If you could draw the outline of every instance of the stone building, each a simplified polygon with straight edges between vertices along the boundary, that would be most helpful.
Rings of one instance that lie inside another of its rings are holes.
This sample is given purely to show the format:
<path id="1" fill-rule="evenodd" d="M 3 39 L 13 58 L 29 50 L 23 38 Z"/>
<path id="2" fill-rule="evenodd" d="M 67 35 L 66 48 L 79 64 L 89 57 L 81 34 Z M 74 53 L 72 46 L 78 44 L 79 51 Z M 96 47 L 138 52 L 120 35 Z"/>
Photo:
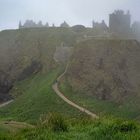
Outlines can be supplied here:
<path id="1" fill-rule="evenodd" d="M 132 25 L 132 29 L 133 33 L 140 33 L 140 22 L 138 21 L 134 22 Z"/>
<path id="2" fill-rule="evenodd" d="M 115 33 L 122 34 L 126 34 L 130 32 L 131 24 L 131 16 L 129 11 L 125 14 L 123 10 L 115 10 L 117 11 L 113 11 L 115 12 L 109 15 L 109 26 L 110 32 Z"/>
<path id="3" fill-rule="evenodd" d="M 19 29 L 24 28 L 36 28 L 49 27 L 49 25 L 47 22 L 44 26 L 42 22 L 43 21 L 40 21 L 37 23 L 32 20 L 26 20 L 24 24 L 22 24 L 20 20 L 19 25 Z"/>
<path id="4" fill-rule="evenodd" d="M 67 23 L 64 21 L 60 26 L 60 27 L 67 28 L 69 27 L 68 23 Z"/>
<path id="5" fill-rule="evenodd" d="M 133 23 L 132 26 L 132 30 L 133 36 L 134 36 L 136 40 L 140 41 L 140 21 L 137 21 Z"/>
<path id="6" fill-rule="evenodd" d="M 92 23 L 92 27 L 96 29 L 101 29 L 99 30 L 107 31 L 108 29 L 108 28 L 104 20 L 103 19 L 101 23 L 93 21 Z"/>

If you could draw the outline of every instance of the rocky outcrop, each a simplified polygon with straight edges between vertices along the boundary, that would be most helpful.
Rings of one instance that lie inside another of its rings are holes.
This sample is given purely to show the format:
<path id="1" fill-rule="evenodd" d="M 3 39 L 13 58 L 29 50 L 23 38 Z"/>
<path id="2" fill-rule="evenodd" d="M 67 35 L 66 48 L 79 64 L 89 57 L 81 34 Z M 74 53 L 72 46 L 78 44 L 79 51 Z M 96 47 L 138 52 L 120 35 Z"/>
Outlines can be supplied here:
<path id="1" fill-rule="evenodd" d="M 19 75 L 17 79 L 19 80 L 23 80 L 29 77 L 30 75 L 35 74 L 41 71 L 42 67 L 42 64 L 41 63 L 36 61 L 32 61 L 31 64 L 24 69 L 23 70 Z"/>
<path id="2" fill-rule="evenodd" d="M 5 73 L 1 71 L 0 74 L 0 103 L 8 100 L 12 98 L 11 97 L 8 93 L 11 88 L 13 87 L 13 83 L 12 82 L 9 78 L 9 76 Z"/>
<path id="3" fill-rule="evenodd" d="M 138 42 L 134 40 L 88 40 L 77 45 L 77 46 L 74 51 L 74 52 L 66 77 L 73 90 L 92 96 L 102 100 L 108 100 L 118 102 L 122 101 L 128 96 L 138 96 L 140 95 L 139 90 L 140 92 L 140 47 Z"/>
<path id="4" fill-rule="evenodd" d="M 56 67 L 56 65 L 54 59 L 53 59 L 57 46 L 60 46 L 61 43 L 64 42 L 64 44 L 68 44 L 68 46 L 72 46 L 76 41 L 76 36 L 74 32 L 69 29 L 65 28 L 38 28 L 34 29 L 30 29 L 10 30 L 0 32 L 0 94 L 0 102 L 6 98 L 7 98 L 9 90 L 11 89 L 14 84 L 14 81 L 21 80 L 27 78 L 31 75 L 36 73 L 41 72 L 45 74 L 49 72 L 51 70 Z M 66 51 L 67 53 L 67 48 Z"/>
<path id="5" fill-rule="evenodd" d="M 64 47 L 63 43 L 61 46 L 56 48 L 56 50 L 54 54 L 54 57 L 53 57 L 55 61 L 55 62 L 64 63 L 68 61 L 72 53 L 73 47 L 69 47 L 65 45 Z"/>
<path id="6" fill-rule="evenodd" d="M 11 71 L 3 72 L 1 70 L 0 75 L 0 103 L 8 100 L 12 98 L 11 94 L 10 96 L 9 93 L 9 92 L 13 87 L 15 81 L 23 80 L 29 77 L 30 75 L 38 73 L 40 70 L 41 72 L 42 67 L 41 63 L 34 61 L 32 62 L 30 62 L 32 63 L 20 72 L 17 71 L 17 76 L 16 74 L 14 78 L 13 75 L 14 74 L 9 72 Z"/>

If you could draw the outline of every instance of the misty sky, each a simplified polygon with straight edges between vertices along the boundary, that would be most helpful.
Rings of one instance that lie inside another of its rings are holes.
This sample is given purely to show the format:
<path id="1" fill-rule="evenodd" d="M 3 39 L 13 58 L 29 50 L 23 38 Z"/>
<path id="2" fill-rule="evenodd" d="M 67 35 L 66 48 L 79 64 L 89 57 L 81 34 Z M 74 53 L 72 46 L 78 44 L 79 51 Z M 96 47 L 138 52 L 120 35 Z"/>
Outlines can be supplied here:
<path id="1" fill-rule="evenodd" d="M 123 9 L 127 11 L 129 9 L 131 13 L 132 17 L 132 20 L 139 20 L 140 22 L 140 0 L 0 0 L 0 30 L 13 28 L 17 28 L 19 20 L 23 22 L 27 19 L 32 19 L 36 21 L 42 20 L 44 22 L 42 23 L 49 22 L 50 24 L 55 23 L 57 26 L 65 20 L 71 25 L 78 24 L 82 24 L 86 26 L 91 26 L 91 23 L 93 19 L 96 21 L 101 21 L 103 18 L 108 24 L 108 14 L 113 12 L 115 8 L 116 9 Z"/>

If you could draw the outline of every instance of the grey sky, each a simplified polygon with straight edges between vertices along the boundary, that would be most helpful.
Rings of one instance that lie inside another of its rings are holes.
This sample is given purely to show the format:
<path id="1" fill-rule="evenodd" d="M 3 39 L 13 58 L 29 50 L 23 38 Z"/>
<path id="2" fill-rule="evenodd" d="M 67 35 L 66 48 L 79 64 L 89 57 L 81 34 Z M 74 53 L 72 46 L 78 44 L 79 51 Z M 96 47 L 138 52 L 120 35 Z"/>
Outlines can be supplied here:
<path id="1" fill-rule="evenodd" d="M 57 26 L 65 20 L 71 25 L 78 24 L 82 24 L 86 26 L 91 26 L 91 23 L 93 19 L 96 21 L 101 21 L 103 18 L 108 24 L 108 14 L 113 12 L 115 8 L 116 9 L 119 9 L 130 10 L 132 16 L 132 20 L 139 20 L 140 22 L 140 0 L 0 0 L 0 30 L 5 29 L 13 28 L 17 28 L 19 20 L 23 22 L 27 19 L 32 19 L 36 21 L 42 20 L 44 22 L 42 23 L 49 22 L 50 24 L 55 23 Z"/>

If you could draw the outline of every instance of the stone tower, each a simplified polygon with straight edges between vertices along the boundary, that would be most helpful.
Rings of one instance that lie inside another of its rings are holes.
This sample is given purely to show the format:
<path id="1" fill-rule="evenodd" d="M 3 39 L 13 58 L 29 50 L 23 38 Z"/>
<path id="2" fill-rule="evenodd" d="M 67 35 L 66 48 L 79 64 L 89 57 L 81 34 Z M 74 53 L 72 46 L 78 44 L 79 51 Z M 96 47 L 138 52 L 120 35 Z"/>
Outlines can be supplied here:
<path id="1" fill-rule="evenodd" d="M 129 10 L 125 15 L 124 11 L 120 10 L 115 10 L 117 11 L 113 11 L 115 12 L 109 15 L 109 28 L 112 33 L 125 34 L 129 33 L 131 24 L 131 16 Z"/>
<path id="2" fill-rule="evenodd" d="M 23 28 L 22 27 L 21 21 L 19 21 L 19 29 Z"/>

